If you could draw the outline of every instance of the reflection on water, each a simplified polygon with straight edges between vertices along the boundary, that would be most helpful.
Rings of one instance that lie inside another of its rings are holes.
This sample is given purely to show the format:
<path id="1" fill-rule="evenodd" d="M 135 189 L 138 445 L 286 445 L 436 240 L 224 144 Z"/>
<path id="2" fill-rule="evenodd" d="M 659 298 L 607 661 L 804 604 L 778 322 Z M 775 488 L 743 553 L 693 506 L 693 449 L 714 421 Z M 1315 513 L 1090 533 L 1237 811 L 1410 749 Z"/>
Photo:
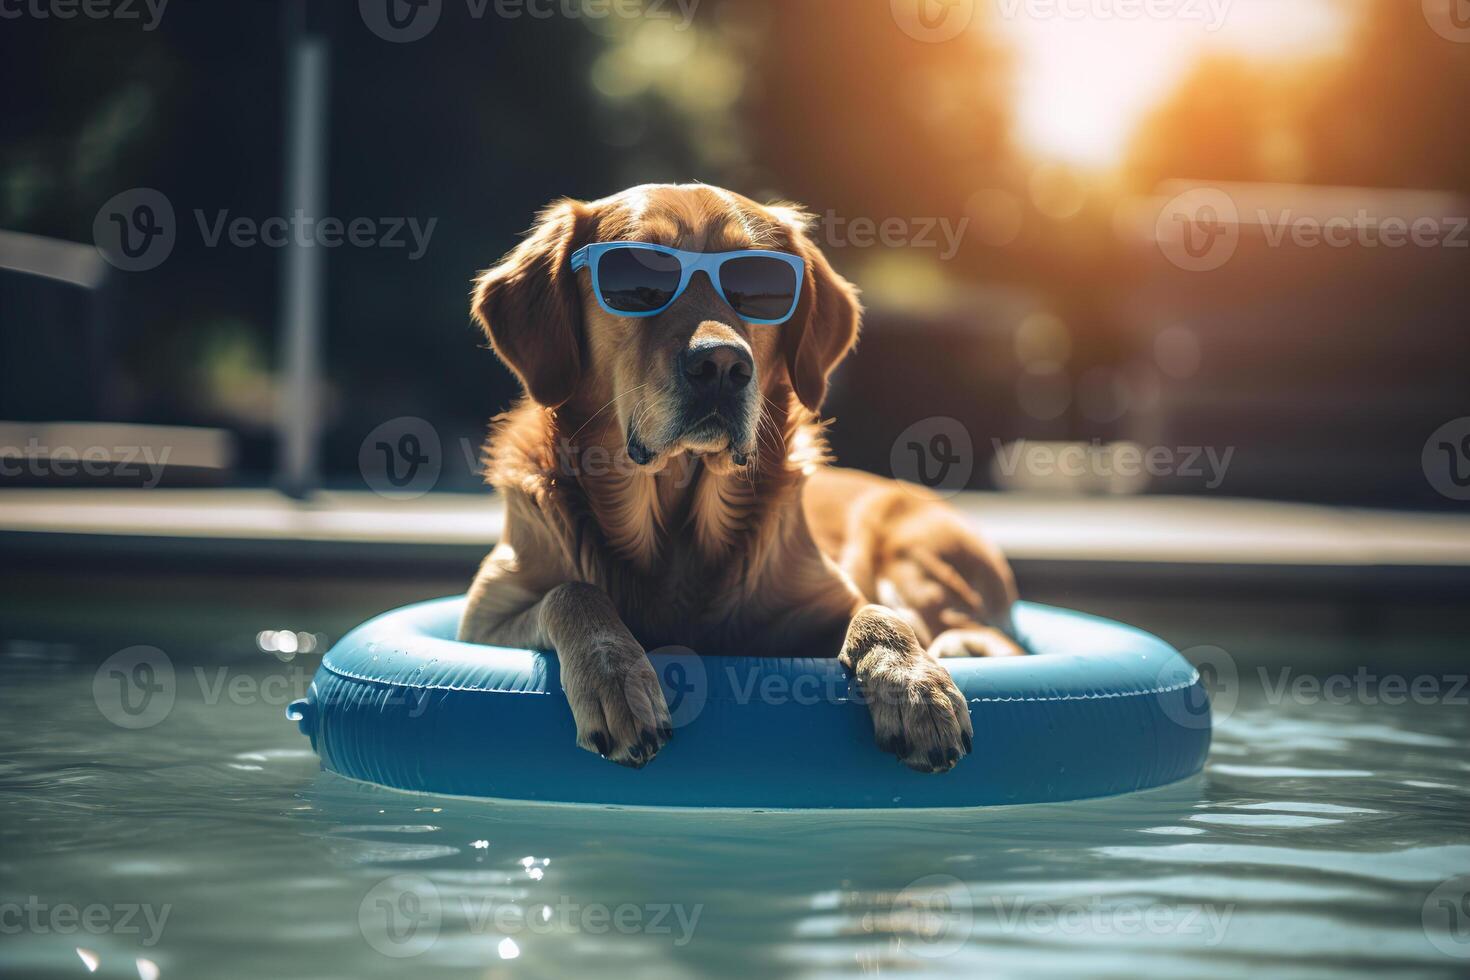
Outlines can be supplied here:
<path id="1" fill-rule="evenodd" d="M 1451 976 L 1470 970 L 1469 871 L 1470 712 L 1457 705 L 1294 704 L 1247 689 L 1219 732 L 1206 775 L 1162 791 L 1087 803 L 956 812 L 764 813 L 637 811 L 490 803 L 396 793 L 325 775 L 281 709 L 311 665 L 249 660 L 195 666 L 172 660 L 173 702 L 160 722 L 127 729 L 100 710 L 93 681 L 102 658 L 77 647 L 10 646 L 3 660 L 0 855 L 0 963 L 8 973 L 54 976 L 275 976 L 563 976 L 591 971 L 644 976 L 878 974 L 980 976 L 1214 976 L 1258 969 L 1274 977 L 1396 972 Z"/>

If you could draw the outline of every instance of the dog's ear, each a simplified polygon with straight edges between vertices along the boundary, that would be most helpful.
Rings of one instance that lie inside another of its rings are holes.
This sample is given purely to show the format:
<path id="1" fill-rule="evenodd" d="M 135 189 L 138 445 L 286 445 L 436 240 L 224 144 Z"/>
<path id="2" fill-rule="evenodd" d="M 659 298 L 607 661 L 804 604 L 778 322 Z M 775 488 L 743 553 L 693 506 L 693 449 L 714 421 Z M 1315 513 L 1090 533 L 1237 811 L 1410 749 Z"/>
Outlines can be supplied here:
<path id="1" fill-rule="evenodd" d="M 570 269 L 570 256 L 591 233 L 592 214 L 586 205 L 566 198 L 544 209 L 528 236 L 498 264 L 480 274 L 473 293 L 472 313 L 484 330 L 498 356 L 515 373 L 532 399 L 546 407 L 558 407 L 572 397 L 581 374 L 584 353 L 582 306 L 576 275 Z"/>
<path id="2" fill-rule="evenodd" d="M 772 208 L 791 231 L 795 251 L 805 260 L 805 280 L 798 308 L 791 320 L 782 326 L 782 349 L 793 389 L 803 405 L 814 413 L 818 412 L 827 392 L 829 375 L 856 342 L 861 315 L 857 289 L 833 269 L 820 249 L 805 233 L 806 216 L 793 208 Z"/>

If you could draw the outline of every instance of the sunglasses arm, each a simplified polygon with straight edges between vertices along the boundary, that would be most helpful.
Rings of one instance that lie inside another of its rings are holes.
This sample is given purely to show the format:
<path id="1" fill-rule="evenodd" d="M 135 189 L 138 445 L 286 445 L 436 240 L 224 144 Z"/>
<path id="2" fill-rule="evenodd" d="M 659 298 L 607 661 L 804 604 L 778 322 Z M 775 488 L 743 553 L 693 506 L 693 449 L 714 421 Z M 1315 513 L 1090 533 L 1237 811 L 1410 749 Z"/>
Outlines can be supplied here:
<path id="1" fill-rule="evenodd" d="M 570 268 L 574 273 L 588 266 L 589 262 L 589 254 L 590 246 L 584 246 L 572 254 L 570 261 Z"/>

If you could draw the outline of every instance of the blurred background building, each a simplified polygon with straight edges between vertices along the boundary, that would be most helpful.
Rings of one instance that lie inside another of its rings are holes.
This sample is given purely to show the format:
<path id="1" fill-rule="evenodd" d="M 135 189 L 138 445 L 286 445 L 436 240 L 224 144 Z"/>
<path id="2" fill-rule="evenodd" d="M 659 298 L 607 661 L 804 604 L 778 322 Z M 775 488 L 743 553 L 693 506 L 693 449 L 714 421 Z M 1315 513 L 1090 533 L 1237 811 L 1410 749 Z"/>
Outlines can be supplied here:
<path id="1" fill-rule="evenodd" d="M 427 444 L 400 440 L 421 418 L 438 441 L 434 490 L 476 490 L 476 450 L 486 424 L 517 392 L 466 316 L 470 278 L 509 248 L 540 206 L 560 195 L 595 198 L 638 182 L 699 180 L 808 206 L 828 255 L 866 293 L 866 335 L 833 389 L 834 445 L 842 462 L 903 476 L 904 447 L 959 426 L 968 442 L 963 486 L 1092 494 L 1209 494 L 1431 509 L 1463 506 L 1427 468 L 1435 431 L 1469 412 L 1470 136 L 1470 26 L 1452 0 L 1249 0 L 1179 3 L 1169 17 L 1067 16 L 1067 6 L 976 0 L 698 0 L 609 3 L 598 0 L 376 0 L 330 4 L 259 1 L 136 7 L 137 17 L 7 13 L 0 165 L 0 445 L 6 484 L 147 483 L 118 463 L 118 446 L 170 455 L 157 480 L 169 485 L 366 489 L 379 443 L 409 459 Z M 1009 452 L 1082 445 L 1097 459 L 1153 450 L 1174 455 L 1156 471 L 1120 476 L 1101 464 L 1069 476 Z M 283 444 L 304 394 L 321 422 L 297 433 L 309 448 L 305 486 L 283 474 Z M 293 244 L 290 220 L 305 200 L 305 218 L 337 220 L 336 244 Z M 43 461 L 94 446 L 109 463 L 84 470 Z M 321 333 L 304 358 L 289 340 L 303 321 Z"/>

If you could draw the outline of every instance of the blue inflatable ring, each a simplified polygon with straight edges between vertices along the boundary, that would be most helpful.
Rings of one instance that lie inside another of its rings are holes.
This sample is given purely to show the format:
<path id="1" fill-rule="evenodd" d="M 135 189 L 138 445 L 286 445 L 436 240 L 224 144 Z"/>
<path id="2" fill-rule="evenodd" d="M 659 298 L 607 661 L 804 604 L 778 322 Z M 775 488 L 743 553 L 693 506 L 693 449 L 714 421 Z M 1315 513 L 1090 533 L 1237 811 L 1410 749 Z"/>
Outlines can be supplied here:
<path id="1" fill-rule="evenodd" d="M 667 747 L 642 771 L 617 766 L 575 746 L 575 731 L 554 654 L 467 644 L 453 640 L 465 601 L 461 597 L 421 603 L 381 615 L 351 632 L 326 654 L 307 695 L 289 710 L 329 771 L 398 789 L 475 797 L 601 805 L 762 809 L 962 807 L 1062 801 L 1112 795 L 1165 785 L 1200 771 L 1211 741 L 1209 708 L 1198 671 L 1165 642 L 1131 627 L 1077 613 L 1030 604 L 1016 607 L 1016 627 L 1034 655 L 1022 658 L 944 660 L 970 705 L 975 750 L 947 774 L 919 774 L 876 748 L 868 708 L 836 659 L 699 657 L 688 651 L 650 654 L 668 700 L 675 731 Z"/>

